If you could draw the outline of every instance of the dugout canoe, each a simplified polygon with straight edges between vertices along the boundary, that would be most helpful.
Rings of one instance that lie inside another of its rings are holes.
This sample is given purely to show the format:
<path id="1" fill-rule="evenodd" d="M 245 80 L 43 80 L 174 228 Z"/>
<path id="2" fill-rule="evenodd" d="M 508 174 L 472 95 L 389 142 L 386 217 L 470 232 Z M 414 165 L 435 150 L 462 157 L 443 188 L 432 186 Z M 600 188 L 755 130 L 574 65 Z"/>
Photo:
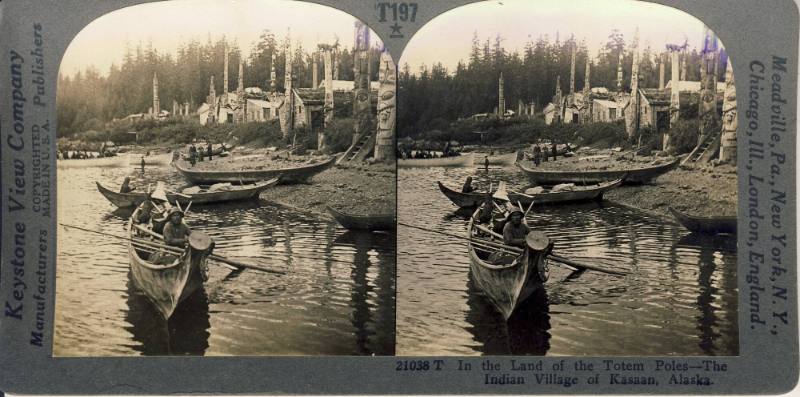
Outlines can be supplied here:
<path id="1" fill-rule="evenodd" d="M 175 192 L 167 192 L 167 198 L 172 205 L 177 202 L 184 206 L 191 202 L 195 205 L 209 204 L 225 202 L 247 200 L 257 198 L 265 190 L 270 187 L 274 186 L 279 182 L 279 178 L 273 178 L 271 180 L 250 185 L 238 186 L 233 190 L 221 190 L 211 192 L 207 191 L 190 194 L 178 194 Z M 99 192 L 114 205 L 120 208 L 134 207 L 144 202 L 147 196 L 145 192 L 138 192 L 120 193 L 103 186 L 100 182 L 96 182 L 97 187 Z"/>
<path id="2" fill-rule="evenodd" d="M 213 249 L 215 243 L 207 234 L 194 230 L 189 237 L 189 243 L 183 254 L 166 265 L 159 265 L 152 263 L 148 260 L 152 250 L 144 250 L 142 245 L 135 244 L 132 240 L 143 241 L 136 228 L 135 220 L 141 208 L 140 206 L 133 214 L 128 222 L 128 235 L 131 240 L 127 243 L 130 260 L 130 273 L 135 286 L 152 302 L 165 319 L 169 319 L 179 304 L 203 286 L 203 273 L 207 266 L 206 262 Z"/>
<path id="3" fill-rule="evenodd" d="M 500 155 L 489 155 L 485 153 L 475 153 L 475 166 L 480 167 L 485 165 L 485 159 L 488 155 L 489 165 L 500 166 L 512 166 L 516 163 L 524 158 L 522 149 L 517 151 Z"/>
<path id="4" fill-rule="evenodd" d="M 468 167 L 473 165 L 474 159 L 474 153 L 468 153 L 458 156 L 434 158 L 418 159 L 397 159 L 397 165 L 402 168 L 421 167 Z"/>
<path id="5" fill-rule="evenodd" d="M 324 161 L 312 164 L 306 164 L 295 167 L 280 168 L 265 170 L 246 170 L 224 171 L 200 170 L 192 169 L 190 164 L 183 160 L 177 161 L 173 163 L 174 167 L 190 182 L 197 185 L 209 185 L 217 183 L 253 183 L 259 181 L 268 180 L 280 177 L 279 183 L 284 184 L 299 183 L 304 182 L 314 175 L 325 170 L 335 162 L 336 158 L 332 157 Z"/>
<path id="6" fill-rule="evenodd" d="M 396 229 L 396 218 L 395 214 L 381 214 L 359 215 L 349 214 L 327 207 L 328 212 L 336 219 L 336 221 L 348 230 L 373 231 L 390 231 Z"/>
<path id="7" fill-rule="evenodd" d="M 737 217 L 733 216 L 704 217 L 688 215 L 673 208 L 669 207 L 670 211 L 673 215 L 684 227 L 692 232 L 708 234 L 737 234 Z"/>
<path id="8" fill-rule="evenodd" d="M 57 159 L 57 168 L 80 168 L 101 167 L 106 168 L 129 167 L 129 155 L 127 154 L 115 155 L 117 156 L 85 159 Z"/>
<path id="9" fill-rule="evenodd" d="M 509 191 L 508 196 L 511 202 L 515 204 L 520 203 L 526 206 L 532 203 L 536 205 L 551 205 L 571 202 L 588 201 L 594 200 L 599 201 L 603 199 L 604 193 L 621 185 L 623 181 L 620 179 L 602 183 L 596 185 L 586 186 L 576 186 L 575 190 L 552 192 L 544 192 L 531 195 L 527 195 L 522 193 Z M 482 204 L 485 199 L 486 192 L 478 192 L 464 193 L 450 188 L 437 181 L 440 190 L 451 202 L 460 208 L 473 208 Z"/>
<path id="10" fill-rule="evenodd" d="M 564 171 L 542 170 L 528 167 L 520 162 L 516 164 L 527 176 L 531 182 L 540 185 L 554 185 L 564 183 L 587 184 L 595 184 L 618 179 L 623 179 L 623 184 L 643 184 L 675 168 L 679 165 L 680 158 L 677 158 L 667 163 L 623 170 L 598 170 L 576 171 Z"/>
<path id="11" fill-rule="evenodd" d="M 468 246 L 471 274 L 474 284 L 503 316 L 507 321 L 524 300 L 543 287 L 549 276 L 549 271 L 546 256 L 552 251 L 553 243 L 542 231 L 531 231 L 526 238 L 527 245 L 522 254 L 515 258 L 512 263 L 502 262 L 497 264 L 491 263 L 490 258 L 492 249 L 473 241 L 491 241 L 492 236 L 486 236 L 476 227 L 479 209 L 473 215 L 468 225 L 467 236 L 470 240 Z"/>

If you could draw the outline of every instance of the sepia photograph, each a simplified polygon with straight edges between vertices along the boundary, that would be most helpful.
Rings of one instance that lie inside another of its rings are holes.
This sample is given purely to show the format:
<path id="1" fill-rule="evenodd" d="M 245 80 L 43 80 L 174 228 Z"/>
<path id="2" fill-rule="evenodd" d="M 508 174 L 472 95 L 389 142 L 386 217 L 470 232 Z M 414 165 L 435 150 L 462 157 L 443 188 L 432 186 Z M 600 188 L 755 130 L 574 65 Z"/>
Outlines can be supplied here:
<path id="1" fill-rule="evenodd" d="M 398 180 L 397 355 L 734 356 L 739 354 L 736 220 L 737 216 L 737 117 L 734 72 L 723 42 L 701 20 L 674 8 L 651 3 L 620 0 L 535 1 L 507 0 L 468 4 L 438 15 L 413 36 L 399 61 L 397 132 Z"/>
<path id="2" fill-rule="evenodd" d="M 61 61 L 57 86 L 57 260 L 53 354 L 58 357 L 169 355 L 250 356 L 391 355 L 395 352 L 396 187 L 395 145 L 396 65 L 376 34 L 355 17 L 324 5 L 284 0 L 179 0 L 142 4 L 113 11 L 92 21 L 74 38 Z"/>

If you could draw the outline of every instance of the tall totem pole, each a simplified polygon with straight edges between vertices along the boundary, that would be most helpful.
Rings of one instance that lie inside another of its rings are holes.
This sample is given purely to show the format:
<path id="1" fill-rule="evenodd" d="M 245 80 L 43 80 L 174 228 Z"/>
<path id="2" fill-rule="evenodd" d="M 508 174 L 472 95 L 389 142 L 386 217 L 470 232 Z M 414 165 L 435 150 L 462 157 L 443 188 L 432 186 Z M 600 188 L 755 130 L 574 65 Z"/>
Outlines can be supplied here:
<path id="1" fill-rule="evenodd" d="M 157 73 L 154 72 L 153 83 L 153 110 L 152 115 L 154 119 L 158 119 L 160 111 L 160 103 L 158 93 L 158 82 Z"/>
<path id="2" fill-rule="evenodd" d="M 325 128 L 329 128 L 334 118 L 334 102 L 333 85 L 332 56 L 332 48 L 324 48 L 322 50 L 324 66 L 325 90 L 323 114 L 324 114 L 324 124 Z M 325 145 L 325 129 L 323 128 L 318 134 L 318 150 L 323 150 Z"/>
<path id="3" fill-rule="evenodd" d="M 671 79 L 670 102 L 669 115 L 670 113 L 670 129 L 674 128 L 680 117 L 680 53 L 683 49 L 676 45 L 668 45 L 667 47 L 671 55 Z M 665 133 L 662 139 L 662 149 L 666 151 L 670 149 L 671 146 L 669 133 Z"/>
<path id="4" fill-rule="evenodd" d="M 395 142 L 396 96 L 397 78 L 396 67 L 387 49 L 383 49 L 380 56 L 379 77 L 379 83 L 377 113 L 378 120 L 377 125 L 376 144 L 374 154 L 375 161 L 395 161 Z"/>
<path id="5" fill-rule="evenodd" d="M 353 142 L 370 129 L 370 121 L 371 117 L 370 104 L 369 54 L 370 38 L 369 28 L 359 21 L 355 21 L 355 28 L 354 74 L 354 109 L 353 113 L 356 121 Z"/>
<path id="6" fill-rule="evenodd" d="M 722 162 L 736 163 L 738 117 L 736 97 L 736 91 L 732 66 L 729 58 L 727 65 L 726 72 L 726 78 L 723 105 L 721 146 L 719 160 Z"/>
<path id="7" fill-rule="evenodd" d="M 718 128 L 717 124 L 716 91 L 716 81 L 717 77 L 715 73 L 717 58 L 717 40 L 715 35 L 710 29 L 706 28 L 704 36 L 704 43 L 701 57 L 700 74 L 701 85 L 699 106 L 700 132 L 698 139 L 698 144 L 708 134 L 714 131 Z"/>
<path id="8" fill-rule="evenodd" d="M 626 129 L 629 138 L 630 138 L 637 134 L 639 128 L 640 106 L 638 91 L 639 56 L 638 49 L 638 40 L 639 38 L 638 27 L 634 33 L 634 37 L 632 45 L 633 58 L 631 76 L 631 93 L 629 105 L 629 110 L 626 114 Z"/>
<path id="9" fill-rule="evenodd" d="M 287 38 L 285 46 L 285 77 L 284 85 L 285 89 L 284 96 L 283 111 L 281 121 L 281 126 L 283 138 L 287 140 L 293 129 L 293 114 L 294 106 L 292 86 L 292 66 L 291 43 L 290 38 L 287 33 Z"/>
<path id="10" fill-rule="evenodd" d="M 498 100 L 498 110 L 497 117 L 502 119 L 505 114 L 505 108 L 504 85 L 504 81 L 502 71 L 499 77 Z"/>

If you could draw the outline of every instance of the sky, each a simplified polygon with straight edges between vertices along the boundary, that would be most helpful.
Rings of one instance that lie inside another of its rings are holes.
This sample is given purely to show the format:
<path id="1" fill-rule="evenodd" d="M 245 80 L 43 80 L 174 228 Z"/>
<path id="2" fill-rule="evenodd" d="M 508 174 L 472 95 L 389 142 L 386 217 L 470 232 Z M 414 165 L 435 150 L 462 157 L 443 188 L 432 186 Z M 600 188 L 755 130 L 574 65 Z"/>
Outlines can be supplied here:
<path id="1" fill-rule="evenodd" d="M 236 39 L 247 56 L 252 43 L 256 42 L 264 29 L 269 29 L 280 41 L 290 27 L 293 47 L 299 40 L 307 51 L 321 42 L 333 43 L 338 35 L 340 44 L 349 49 L 353 44 L 355 18 L 344 12 L 321 5 L 285 0 L 175 0 L 137 5 L 112 12 L 98 18 L 85 27 L 75 38 L 68 48 L 62 61 L 60 72 L 69 75 L 93 65 L 102 75 L 106 75 L 112 63 L 120 64 L 124 56 L 126 41 L 133 49 L 140 41 L 145 48 L 151 41 L 154 48 L 161 52 L 176 54 L 179 45 L 193 39 L 205 44 L 210 34 L 213 42 L 225 35 L 228 39 Z M 373 32 L 371 41 L 376 42 L 377 36 Z"/>
<path id="2" fill-rule="evenodd" d="M 429 66 L 439 61 L 453 73 L 459 60 L 468 60 L 473 35 L 476 30 L 481 43 L 489 36 L 494 43 L 494 37 L 499 33 L 504 40 L 503 45 L 508 52 L 523 51 L 529 36 L 534 41 L 541 35 L 548 35 L 551 42 L 555 40 L 557 31 L 562 42 L 573 34 L 578 42 L 585 39 L 591 54 L 596 55 L 601 46 L 606 43 L 612 30 L 617 29 L 623 34 L 627 44 L 632 40 L 635 28 L 639 28 L 641 49 L 647 41 L 653 50 L 664 49 L 666 44 L 682 44 L 688 39 L 690 48 L 701 48 L 704 26 L 701 21 L 683 11 L 660 5 L 630 0 L 494 0 L 463 6 L 440 15 L 429 22 L 415 34 L 404 51 L 399 64 L 408 63 L 412 72 L 417 72 L 422 64 Z"/>

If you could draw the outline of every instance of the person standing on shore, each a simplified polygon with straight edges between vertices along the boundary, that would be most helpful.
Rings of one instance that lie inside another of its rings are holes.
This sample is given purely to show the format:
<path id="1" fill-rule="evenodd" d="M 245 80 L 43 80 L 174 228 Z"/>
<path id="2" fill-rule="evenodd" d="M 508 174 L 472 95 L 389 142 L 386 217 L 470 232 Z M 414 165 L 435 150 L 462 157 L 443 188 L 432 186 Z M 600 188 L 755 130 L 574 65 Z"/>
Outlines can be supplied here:
<path id="1" fill-rule="evenodd" d="M 141 158 L 141 174 L 144 174 L 145 170 L 145 167 L 146 163 L 143 155 Z"/>
<path id="2" fill-rule="evenodd" d="M 210 142 L 208 142 L 207 146 L 207 150 L 208 160 L 211 161 L 212 159 L 212 146 Z"/>
<path id="3" fill-rule="evenodd" d="M 196 163 L 197 151 L 197 149 L 193 143 L 190 147 L 189 152 L 189 157 L 192 168 Z"/>
<path id="4" fill-rule="evenodd" d="M 488 172 L 489 170 L 489 160 L 488 156 L 485 156 L 484 163 L 485 171 Z"/>
<path id="5" fill-rule="evenodd" d="M 553 161 L 556 161 L 557 159 L 557 146 L 555 142 L 553 142 L 552 145 L 552 151 Z"/>

